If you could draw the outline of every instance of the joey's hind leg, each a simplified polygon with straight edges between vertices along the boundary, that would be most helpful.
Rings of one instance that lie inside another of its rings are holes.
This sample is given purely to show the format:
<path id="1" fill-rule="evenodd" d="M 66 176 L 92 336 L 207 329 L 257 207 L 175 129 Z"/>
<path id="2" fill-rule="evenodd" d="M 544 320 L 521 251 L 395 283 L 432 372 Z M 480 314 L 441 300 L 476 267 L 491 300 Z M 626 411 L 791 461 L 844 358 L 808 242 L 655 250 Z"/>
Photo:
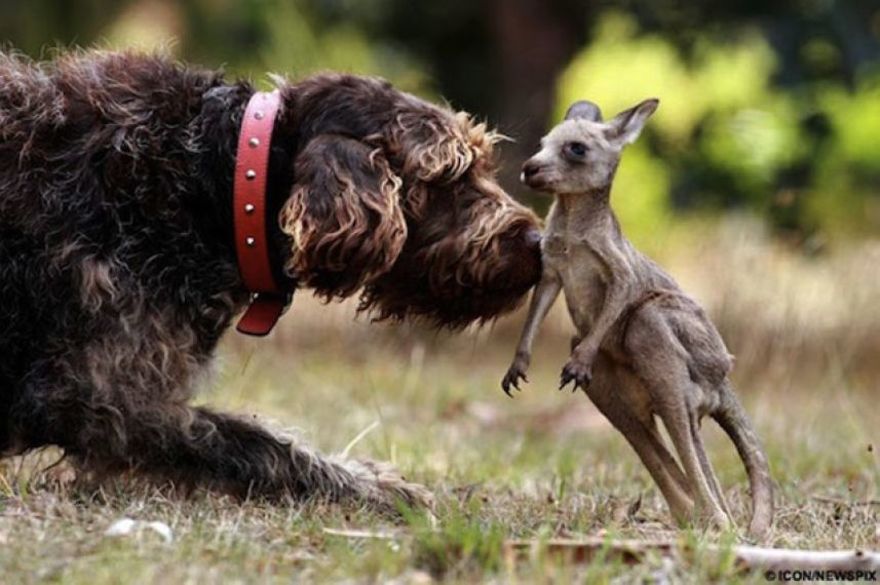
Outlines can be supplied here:
<path id="1" fill-rule="evenodd" d="M 685 476 L 661 440 L 652 415 L 628 399 L 632 394 L 625 391 L 623 384 L 638 382 L 626 379 L 626 374 L 618 371 L 600 355 L 597 364 L 597 376 L 586 392 L 597 407 L 631 445 L 662 493 L 674 518 L 679 522 L 686 522 L 692 518 L 694 507 Z"/>
<path id="2" fill-rule="evenodd" d="M 694 426 L 685 399 L 674 395 L 685 381 L 680 378 L 672 382 L 656 382 L 652 394 L 662 394 L 666 397 L 658 406 L 658 413 L 661 418 L 681 461 L 699 512 L 708 516 L 721 528 L 726 528 L 732 523 L 720 499 L 720 489 L 713 488 L 714 475 L 708 467 L 710 474 L 705 473 L 709 462 L 702 450 L 702 443 L 698 441 L 697 430 Z"/>
<path id="3" fill-rule="evenodd" d="M 630 355 L 633 369 L 651 396 L 653 408 L 664 424 L 681 461 L 699 512 L 707 516 L 720 527 L 725 528 L 731 525 L 731 521 L 720 498 L 720 490 L 717 486 L 713 488 L 714 474 L 706 474 L 706 468 L 711 469 L 698 435 L 698 405 L 702 392 L 690 377 L 687 365 L 688 355 L 674 334 L 661 311 L 647 307 L 637 313 L 630 324 L 626 341 L 626 348 Z"/>
<path id="4" fill-rule="evenodd" d="M 707 454 L 701 437 L 699 433 L 700 427 L 700 421 L 693 415 L 691 426 L 692 436 L 700 464 L 709 483 L 710 488 L 724 511 L 728 518 L 732 517 L 721 487 Z"/>

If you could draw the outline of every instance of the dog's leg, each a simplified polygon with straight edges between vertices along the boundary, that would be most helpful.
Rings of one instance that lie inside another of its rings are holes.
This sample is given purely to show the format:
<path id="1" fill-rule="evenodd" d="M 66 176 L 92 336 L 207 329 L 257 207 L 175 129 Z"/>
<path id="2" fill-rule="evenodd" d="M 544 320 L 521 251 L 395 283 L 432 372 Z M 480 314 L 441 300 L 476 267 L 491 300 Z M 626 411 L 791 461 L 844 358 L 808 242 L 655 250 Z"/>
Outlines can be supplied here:
<path id="1" fill-rule="evenodd" d="M 141 386 L 149 370 L 119 372 L 114 380 L 89 378 L 85 371 L 79 377 L 59 376 L 62 371 L 76 365 L 65 359 L 61 366 L 32 377 L 16 407 L 15 420 L 20 421 L 21 444 L 28 448 L 54 443 L 79 460 L 85 469 L 104 476 L 130 470 L 154 479 L 191 487 L 206 487 L 245 497 L 250 496 L 276 498 L 347 500 L 359 501 L 383 510 L 394 511 L 399 501 L 413 506 L 429 505 L 431 496 L 424 487 L 407 482 L 389 467 L 378 463 L 322 456 L 289 434 L 270 430 L 253 420 L 189 406 L 182 400 L 161 400 L 152 389 Z"/>
<path id="2" fill-rule="evenodd" d="M 179 413 L 159 430 L 160 442 L 153 441 L 148 430 L 141 439 L 134 432 L 131 441 L 134 453 L 127 454 L 136 469 L 158 477 L 189 485 L 216 487 L 243 496 L 250 494 L 274 498 L 289 495 L 297 499 L 324 498 L 334 501 L 355 499 L 393 511 L 399 501 L 411 506 L 421 506 L 429 503 L 430 495 L 423 487 L 407 482 L 388 466 L 377 463 L 322 456 L 293 435 L 282 431 L 272 431 L 250 420 L 201 408 L 179 407 Z"/>
<path id="3" fill-rule="evenodd" d="M 11 384 L 6 380 L 0 377 L 0 459 L 10 450 L 11 442 L 9 415 L 9 403 L 11 399 Z"/>

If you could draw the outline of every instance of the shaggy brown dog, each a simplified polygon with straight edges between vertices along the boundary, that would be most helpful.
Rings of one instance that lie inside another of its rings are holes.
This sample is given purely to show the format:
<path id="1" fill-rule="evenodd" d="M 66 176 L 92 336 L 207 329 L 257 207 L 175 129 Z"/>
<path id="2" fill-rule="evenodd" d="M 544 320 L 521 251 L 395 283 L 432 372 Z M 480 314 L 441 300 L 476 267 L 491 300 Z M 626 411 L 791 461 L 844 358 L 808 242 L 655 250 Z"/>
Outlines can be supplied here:
<path id="1" fill-rule="evenodd" d="M 0 54 L 0 454 L 14 453 L 56 443 L 88 470 L 101 475 L 131 470 L 145 477 L 246 495 L 351 498 L 386 506 L 398 497 L 417 502 L 425 493 L 379 464 L 324 458 L 289 436 L 267 430 L 253 421 L 187 405 L 222 333 L 249 300 L 239 276 L 232 236 L 232 176 L 241 115 L 254 89 L 246 82 L 226 83 L 218 73 L 186 67 L 152 55 L 87 52 L 38 65 L 15 55 Z M 425 102 L 376 79 L 329 74 L 294 83 L 278 82 L 283 101 L 271 146 L 268 193 L 273 262 L 289 290 L 308 286 L 327 299 L 346 297 L 363 288 L 362 307 L 383 318 L 422 317 L 439 326 L 459 326 L 491 318 L 515 306 L 540 275 L 536 218 L 502 191 L 492 177 L 492 134 L 463 116 Z"/>

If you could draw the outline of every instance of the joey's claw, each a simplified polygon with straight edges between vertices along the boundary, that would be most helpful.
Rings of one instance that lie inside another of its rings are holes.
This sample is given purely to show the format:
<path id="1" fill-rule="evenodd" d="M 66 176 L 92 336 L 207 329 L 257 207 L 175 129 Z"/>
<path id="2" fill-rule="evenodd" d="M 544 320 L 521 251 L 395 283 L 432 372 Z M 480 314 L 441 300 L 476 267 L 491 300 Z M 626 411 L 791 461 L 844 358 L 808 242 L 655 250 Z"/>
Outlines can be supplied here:
<path id="1" fill-rule="evenodd" d="M 586 390 L 592 378 L 591 367 L 571 360 L 562 370 L 559 389 L 561 390 L 566 387 L 569 383 L 574 382 L 573 392 L 580 388 Z"/>
<path id="2" fill-rule="evenodd" d="M 504 378 L 501 385 L 503 390 L 508 396 L 512 398 L 511 388 L 515 388 L 517 391 L 521 391 L 519 384 L 520 378 L 528 384 L 528 380 L 524 372 L 518 366 L 511 366 Z"/>
<path id="3" fill-rule="evenodd" d="M 558 389 L 561 391 L 571 380 L 571 379 L 568 375 L 566 369 L 564 368 L 561 374 L 560 380 L 560 384 Z"/>
<path id="4" fill-rule="evenodd" d="M 511 392 L 511 387 L 512 385 L 515 389 L 516 387 L 517 386 L 511 384 L 505 379 L 502 383 L 502 389 L 508 397 L 513 398 L 513 396 Z"/>

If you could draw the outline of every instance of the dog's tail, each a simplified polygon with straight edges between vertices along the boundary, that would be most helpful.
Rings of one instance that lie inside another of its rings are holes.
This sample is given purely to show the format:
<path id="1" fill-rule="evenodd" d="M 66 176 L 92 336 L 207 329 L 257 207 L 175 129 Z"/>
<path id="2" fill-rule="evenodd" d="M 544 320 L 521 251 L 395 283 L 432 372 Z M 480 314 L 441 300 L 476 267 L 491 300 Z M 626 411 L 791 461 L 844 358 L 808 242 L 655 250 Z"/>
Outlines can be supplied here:
<path id="1" fill-rule="evenodd" d="M 773 517 L 773 489 L 768 460 L 750 420 L 728 381 L 725 380 L 721 395 L 722 399 L 721 408 L 712 416 L 732 440 L 745 466 L 749 479 L 752 503 L 752 515 L 749 527 L 749 534 L 756 538 L 762 537 L 770 527 Z"/>

